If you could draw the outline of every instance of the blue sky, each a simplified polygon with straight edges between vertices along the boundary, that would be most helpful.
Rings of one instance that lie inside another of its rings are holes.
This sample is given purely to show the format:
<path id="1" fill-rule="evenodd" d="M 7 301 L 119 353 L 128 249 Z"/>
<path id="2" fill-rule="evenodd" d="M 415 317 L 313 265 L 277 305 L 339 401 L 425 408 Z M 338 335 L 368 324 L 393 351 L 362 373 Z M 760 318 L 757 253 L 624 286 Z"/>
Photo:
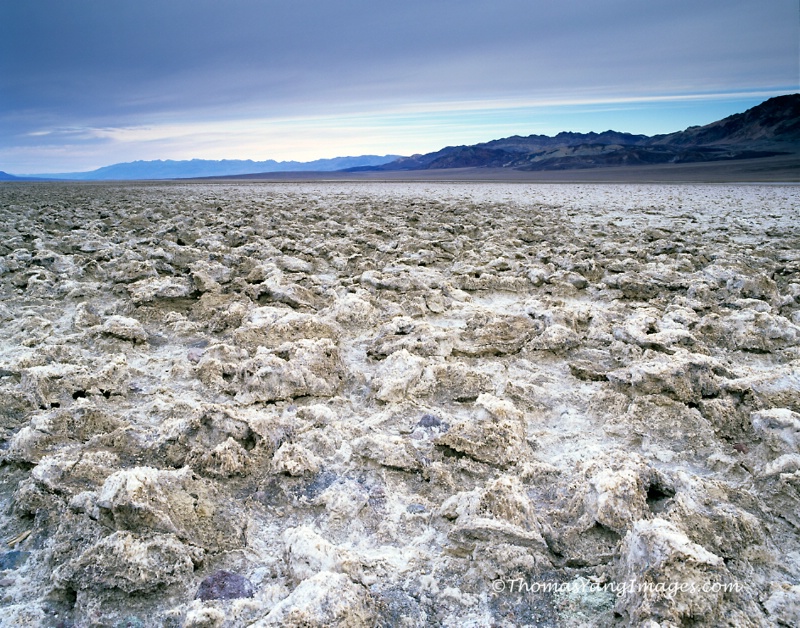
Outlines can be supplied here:
<path id="1" fill-rule="evenodd" d="M 774 95 L 800 91 L 800 8 L 797 0 L 408 0 L 397 2 L 354 0 L 70 0 L 0 1 L 0 170 L 15 173 L 68 172 L 139 159 L 311 159 L 358 154 L 409 154 L 518 134 L 614 130 L 650 134 L 671 132 L 745 110 Z"/>

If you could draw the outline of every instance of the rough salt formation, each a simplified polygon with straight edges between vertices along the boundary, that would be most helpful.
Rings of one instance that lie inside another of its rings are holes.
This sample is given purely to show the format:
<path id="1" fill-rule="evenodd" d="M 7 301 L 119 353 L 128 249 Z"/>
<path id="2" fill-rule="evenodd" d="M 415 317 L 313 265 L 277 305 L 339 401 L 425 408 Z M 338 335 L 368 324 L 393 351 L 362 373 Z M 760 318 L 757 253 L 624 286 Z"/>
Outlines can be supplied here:
<path id="1" fill-rule="evenodd" d="M 794 626 L 800 624 L 800 201 L 792 186 L 624 186 L 489 184 L 6 184 L 0 185 L 0 540 L 0 623 L 16 626 L 568 626 Z"/>

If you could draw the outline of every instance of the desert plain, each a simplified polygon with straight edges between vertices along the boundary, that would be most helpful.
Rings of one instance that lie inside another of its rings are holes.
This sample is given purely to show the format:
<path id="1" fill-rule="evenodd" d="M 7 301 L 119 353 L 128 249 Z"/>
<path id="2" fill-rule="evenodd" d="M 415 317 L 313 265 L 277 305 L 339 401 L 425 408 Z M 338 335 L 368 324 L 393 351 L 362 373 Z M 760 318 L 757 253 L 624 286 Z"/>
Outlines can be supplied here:
<path id="1" fill-rule="evenodd" d="M 800 194 L 797 185 L 305 181 L 204 183 L 2 184 L 0 191 L 0 624 L 11 626 L 218 627 L 251 626 L 796 626 L 800 615 Z"/>

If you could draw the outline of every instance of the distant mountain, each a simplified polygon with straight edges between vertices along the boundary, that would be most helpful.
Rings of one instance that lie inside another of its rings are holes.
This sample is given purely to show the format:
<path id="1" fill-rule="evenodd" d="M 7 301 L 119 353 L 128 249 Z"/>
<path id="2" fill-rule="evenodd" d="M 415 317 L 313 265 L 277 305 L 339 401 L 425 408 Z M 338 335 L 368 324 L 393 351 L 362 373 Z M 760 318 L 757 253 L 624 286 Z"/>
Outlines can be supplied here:
<path id="1" fill-rule="evenodd" d="M 355 167 L 376 166 L 398 159 L 397 155 L 375 156 L 374 154 L 354 157 L 339 157 L 306 162 L 265 160 L 267 161 L 239 160 L 204 160 L 198 159 L 177 161 L 171 160 L 137 161 L 106 166 L 92 171 L 83 172 L 31 175 L 42 178 L 77 180 L 131 180 L 211 177 L 264 172 L 333 171 Z"/>
<path id="2" fill-rule="evenodd" d="M 651 137 L 610 131 L 599 133 L 577 133 L 563 132 L 553 137 L 541 135 L 514 136 L 469 146 L 451 146 L 432 153 L 401 158 L 383 165 L 351 168 L 350 171 L 387 171 L 485 167 L 490 168 L 509 168 L 528 171 L 573 169 L 615 166 L 673 163 L 689 163 L 766 157 L 790 153 L 800 154 L 800 93 L 770 99 L 744 112 L 704 126 L 691 127 L 681 132 Z"/>
<path id="3" fill-rule="evenodd" d="M 636 135 L 609 130 L 601 133 L 562 132 L 552 137 L 543 135 L 513 136 L 468 146 L 450 146 L 434 152 L 406 157 L 369 155 L 316 160 L 311 162 L 233 160 L 139 161 L 115 164 L 87 172 L 14 176 L 0 171 L 0 180 L 18 180 L 36 178 L 79 180 L 132 180 L 219 177 L 294 172 L 374 172 L 468 168 L 507 168 L 524 171 L 567 170 L 601 167 L 664 164 L 684 164 L 761 158 L 782 155 L 795 155 L 800 169 L 800 93 L 772 98 L 746 111 L 703 126 L 694 126 L 678 132 L 656 136 Z"/>
<path id="4" fill-rule="evenodd" d="M 0 181 L 15 181 L 24 180 L 24 178 L 12 175 L 9 174 L 3 171 L 0 171 Z"/>
<path id="5" fill-rule="evenodd" d="M 703 126 L 690 127 L 684 131 L 652 138 L 651 143 L 662 145 L 701 146 L 732 146 L 743 145 L 753 147 L 781 147 L 786 148 L 788 144 L 800 144 L 800 93 L 772 98 L 746 111 Z"/>
<path id="6" fill-rule="evenodd" d="M 0 181 L 38 181 L 46 179 L 32 177 L 24 175 L 20 176 L 10 174 L 0 170 Z"/>

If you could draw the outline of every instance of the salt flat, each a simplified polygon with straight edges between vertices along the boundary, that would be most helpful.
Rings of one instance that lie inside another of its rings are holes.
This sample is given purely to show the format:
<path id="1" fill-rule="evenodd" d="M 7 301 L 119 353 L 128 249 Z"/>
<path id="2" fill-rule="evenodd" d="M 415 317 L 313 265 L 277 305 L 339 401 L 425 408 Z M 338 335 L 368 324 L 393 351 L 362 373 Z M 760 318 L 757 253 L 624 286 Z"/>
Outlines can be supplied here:
<path id="1" fill-rule="evenodd" d="M 0 186 L 0 412 L 2 431 L 0 602 L 8 625 L 114 626 L 606 625 L 793 625 L 800 613 L 800 221 L 798 187 L 783 185 L 642 185 L 418 182 L 297 182 L 277 183 L 5 184 Z"/>

